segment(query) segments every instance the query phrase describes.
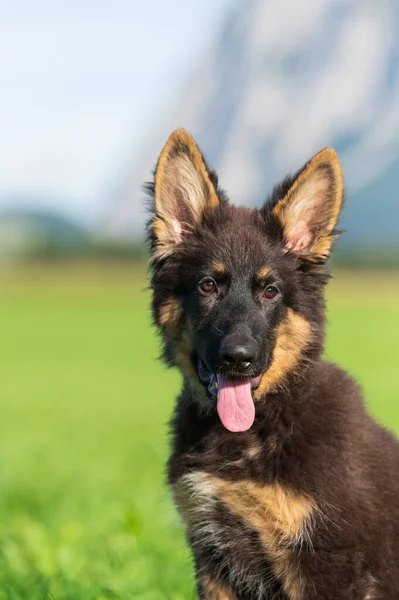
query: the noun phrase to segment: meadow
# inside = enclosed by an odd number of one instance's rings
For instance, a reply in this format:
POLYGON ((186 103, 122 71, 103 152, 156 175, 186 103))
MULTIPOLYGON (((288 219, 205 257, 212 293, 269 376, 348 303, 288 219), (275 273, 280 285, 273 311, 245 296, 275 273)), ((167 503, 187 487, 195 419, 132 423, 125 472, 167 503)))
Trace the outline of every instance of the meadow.
MULTIPOLYGON (((179 376, 158 362, 159 343, 150 324, 149 303, 144 267, 118 264, 56 265, 2 268, 0 275, 0 410, 0 600, 184 600, 195 598, 192 568, 182 530, 164 482, 164 467, 168 451, 167 423, 179 385, 179 376)), ((329 327, 326 356, 347 368, 363 385, 370 410, 387 427, 399 432, 399 374, 397 362, 399 346, 399 275, 394 272, 342 272, 331 282, 328 294, 329 327)))

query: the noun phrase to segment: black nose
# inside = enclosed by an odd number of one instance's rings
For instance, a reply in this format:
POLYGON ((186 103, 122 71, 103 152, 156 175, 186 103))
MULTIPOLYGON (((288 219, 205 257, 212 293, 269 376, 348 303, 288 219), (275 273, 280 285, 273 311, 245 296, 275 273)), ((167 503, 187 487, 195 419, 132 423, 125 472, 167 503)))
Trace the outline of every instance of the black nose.
POLYGON ((257 357, 258 347, 257 342, 252 337, 245 335, 233 335, 225 337, 220 347, 220 355, 224 366, 241 370, 247 370, 257 357))

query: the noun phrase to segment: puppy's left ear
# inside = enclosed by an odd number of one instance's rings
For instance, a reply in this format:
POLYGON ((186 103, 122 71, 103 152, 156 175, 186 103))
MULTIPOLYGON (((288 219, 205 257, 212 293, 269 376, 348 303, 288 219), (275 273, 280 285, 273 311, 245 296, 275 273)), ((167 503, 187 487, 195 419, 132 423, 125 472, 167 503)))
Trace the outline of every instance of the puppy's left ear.
POLYGON ((337 235, 335 228, 343 200, 343 178, 338 156, 333 148, 325 148, 315 155, 298 174, 285 196, 277 202, 272 211, 282 226, 287 250, 297 253, 311 260, 325 260, 330 254, 331 246, 337 235))

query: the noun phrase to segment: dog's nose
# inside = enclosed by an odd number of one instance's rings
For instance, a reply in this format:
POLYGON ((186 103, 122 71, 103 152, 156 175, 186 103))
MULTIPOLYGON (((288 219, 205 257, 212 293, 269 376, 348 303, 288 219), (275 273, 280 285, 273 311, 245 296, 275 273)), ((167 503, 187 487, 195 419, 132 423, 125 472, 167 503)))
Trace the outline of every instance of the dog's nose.
POLYGON ((257 342, 250 336, 238 335, 234 335, 225 337, 220 347, 220 355, 224 366, 244 371, 250 367, 250 365, 257 359, 258 346, 257 342))

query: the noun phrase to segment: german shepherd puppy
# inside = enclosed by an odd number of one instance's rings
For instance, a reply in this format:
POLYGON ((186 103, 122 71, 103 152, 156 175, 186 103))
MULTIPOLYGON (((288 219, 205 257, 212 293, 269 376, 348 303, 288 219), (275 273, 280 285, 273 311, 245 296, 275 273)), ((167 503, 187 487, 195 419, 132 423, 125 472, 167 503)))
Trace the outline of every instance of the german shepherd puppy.
POLYGON ((187 528, 187 535, 194 557, 199 598, 210 600, 390 600, 399 599, 399 443, 390 433, 375 423, 366 412, 358 385, 340 368, 322 360, 325 321, 323 293, 328 276, 325 264, 337 234, 336 225, 343 199, 343 180, 338 157, 331 147, 320 151, 295 175, 278 185, 260 210, 231 205, 192 137, 181 128, 171 135, 161 153, 150 189, 154 203, 149 227, 154 319, 162 335, 165 362, 179 368, 184 380, 173 421, 173 445, 168 472, 176 503, 187 528))

